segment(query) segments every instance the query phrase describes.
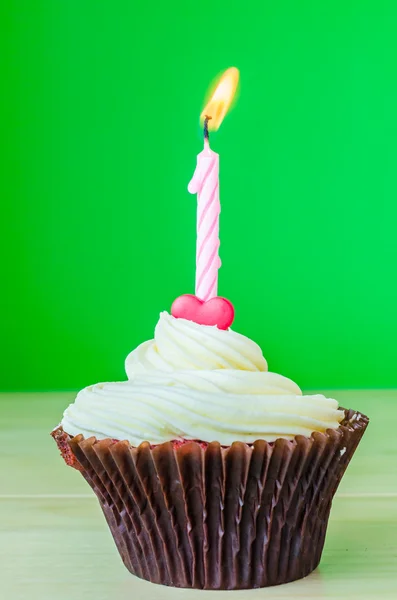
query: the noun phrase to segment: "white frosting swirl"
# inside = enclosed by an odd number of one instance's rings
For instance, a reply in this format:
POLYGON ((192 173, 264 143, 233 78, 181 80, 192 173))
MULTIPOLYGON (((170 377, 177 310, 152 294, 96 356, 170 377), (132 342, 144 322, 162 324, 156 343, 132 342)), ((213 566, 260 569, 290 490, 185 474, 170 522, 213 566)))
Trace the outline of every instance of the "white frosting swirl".
POLYGON ((299 434, 308 436, 314 431, 324 431, 328 428, 337 428, 343 417, 336 400, 328 399, 321 395, 305 396, 294 382, 280 375, 267 372, 267 364, 258 345, 249 339, 231 330, 223 331, 215 327, 204 326, 182 319, 176 319, 163 312, 155 330, 155 339, 142 344, 127 357, 126 366, 128 381, 116 383, 102 383, 87 387, 79 393, 74 403, 65 411, 62 426, 71 435, 82 433, 85 437, 93 435, 99 438, 127 439, 136 446, 145 441, 155 444, 176 439, 195 439, 209 442, 215 440, 226 446, 236 441, 252 443, 257 439, 273 441, 279 437, 290 439, 299 434))

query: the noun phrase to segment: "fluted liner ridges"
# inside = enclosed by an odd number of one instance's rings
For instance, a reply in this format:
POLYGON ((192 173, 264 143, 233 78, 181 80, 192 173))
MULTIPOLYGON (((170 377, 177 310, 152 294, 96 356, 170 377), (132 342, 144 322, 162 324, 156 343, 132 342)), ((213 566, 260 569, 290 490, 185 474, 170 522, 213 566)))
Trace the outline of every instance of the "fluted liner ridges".
POLYGON ((344 472, 368 424, 368 418, 353 411, 345 411, 345 418, 338 430, 329 430, 325 433, 313 433, 311 437, 297 436, 292 442, 280 438, 273 445, 260 439, 251 446, 238 442, 225 449, 213 441, 205 450, 196 442, 190 442, 176 449, 169 442, 152 448, 146 442, 135 448, 125 441, 85 439, 80 435, 67 440, 78 462, 77 466, 97 496, 125 566, 135 575, 155 583, 179 587, 207 589, 242 589, 280 584, 306 576, 317 567, 321 557, 332 499, 344 472))

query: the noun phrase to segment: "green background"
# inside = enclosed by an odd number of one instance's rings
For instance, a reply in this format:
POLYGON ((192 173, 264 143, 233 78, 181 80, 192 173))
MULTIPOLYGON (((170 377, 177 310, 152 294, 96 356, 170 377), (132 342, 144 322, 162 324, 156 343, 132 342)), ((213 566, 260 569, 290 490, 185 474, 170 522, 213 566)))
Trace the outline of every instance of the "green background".
POLYGON ((233 300, 236 310, 234 328, 260 342, 271 369, 290 376, 304 387, 396 387, 397 286, 396 282, 397 150, 397 5, 394 0, 213 2, 49 1, 16 1, 3 3, 1 23, 3 150, 1 184, 3 200, 1 299, 2 341, 0 345, 1 387, 6 390, 75 389, 96 381, 124 378, 123 361, 129 350, 152 336, 159 312, 169 308, 175 296, 194 291, 195 247, 195 199, 186 192, 202 142, 198 119, 209 83, 222 70, 235 64, 241 71, 240 97, 211 143, 221 156, 221 268, 219 293, 233 300))

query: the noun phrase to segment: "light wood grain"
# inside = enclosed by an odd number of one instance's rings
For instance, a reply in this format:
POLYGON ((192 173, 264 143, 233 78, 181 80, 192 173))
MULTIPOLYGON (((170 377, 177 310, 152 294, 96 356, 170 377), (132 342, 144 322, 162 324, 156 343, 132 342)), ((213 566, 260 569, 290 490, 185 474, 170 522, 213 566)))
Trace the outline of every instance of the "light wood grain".
POLYGON ((276 588, 230 593, 175 590, 154 586, 131 576, 122 564, 95 498, 79 474, 64 465, 49 434, 50 429, 57 424, 67 403, 73 399, 74 394, 26 394, 0 395, 1 426, 0 431, 0 569, 1 576, 0 597, 12 600, 39 599, 129 600, 223 598, 283 599, 298 598, 363 598, 397 598, 397 441, 394 433, 397 419, 397 392, 393 391, 330 392, 342 405, 355 408, 371 416, 371 424, 350 466, 334 502, 323 558, 319 569, 306 579, 276 588))

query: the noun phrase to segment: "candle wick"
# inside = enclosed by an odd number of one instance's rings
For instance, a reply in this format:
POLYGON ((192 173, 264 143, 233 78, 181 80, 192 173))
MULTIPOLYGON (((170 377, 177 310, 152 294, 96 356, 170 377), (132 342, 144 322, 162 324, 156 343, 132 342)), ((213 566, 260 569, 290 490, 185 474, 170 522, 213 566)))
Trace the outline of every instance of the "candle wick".
POLYGON ((210 121, 212 117, 207 115, 205 115, 204 122, 203 132, 204 134, 204 141, 210 142, 209 141, 209 134, 208 125, 209 119, 210 121))

